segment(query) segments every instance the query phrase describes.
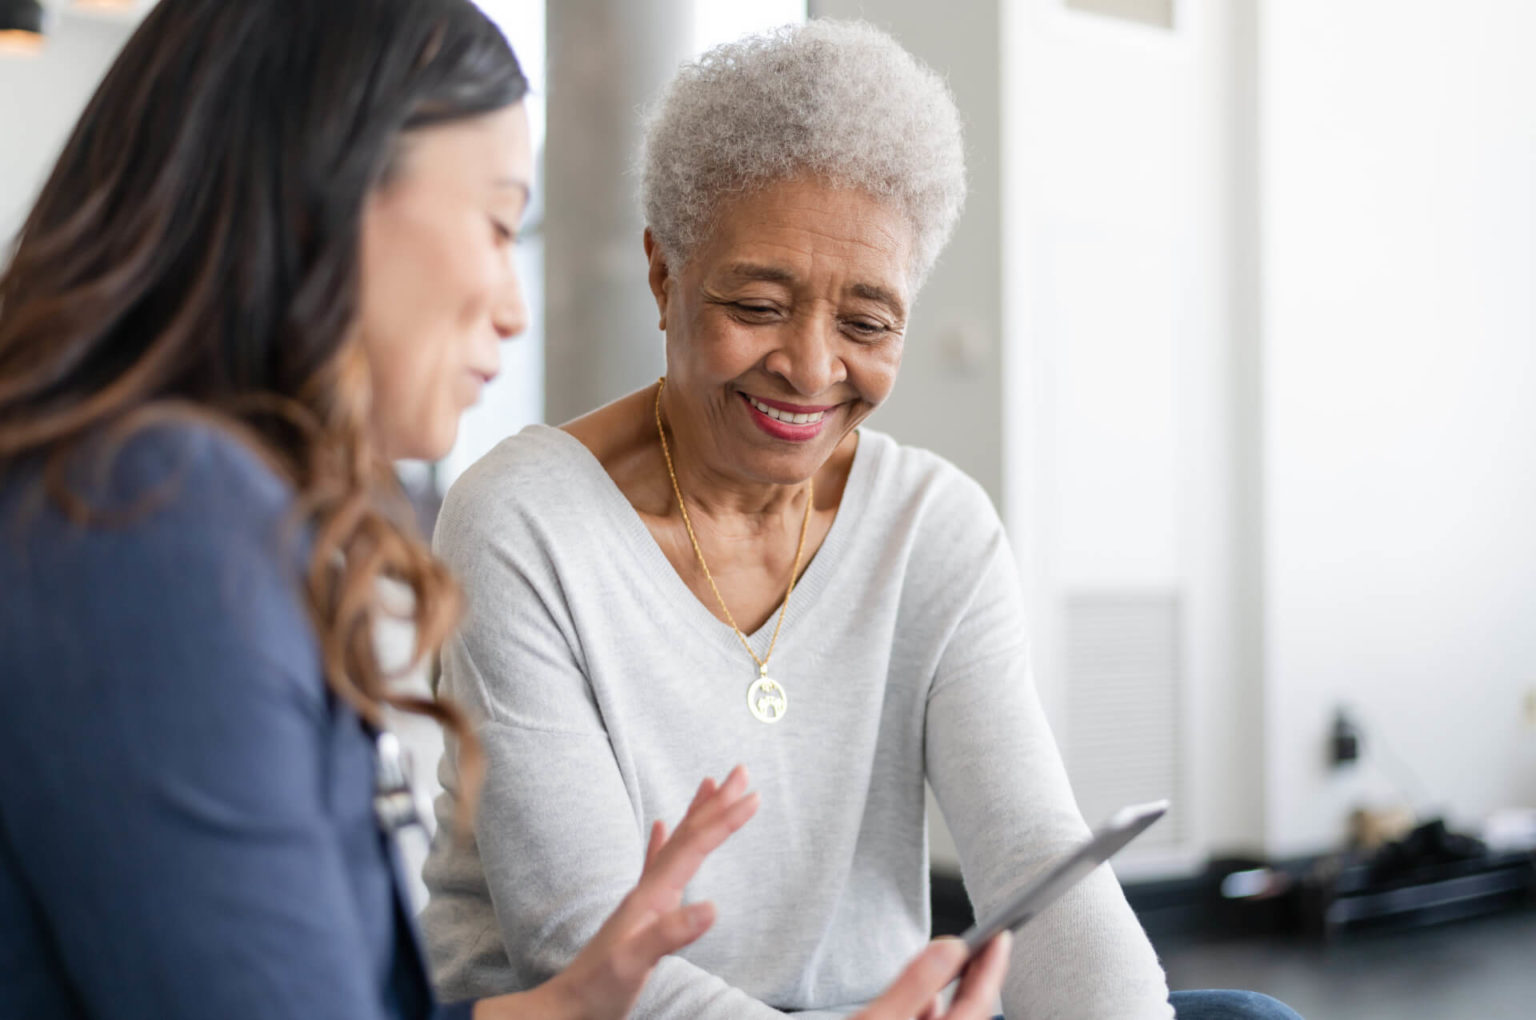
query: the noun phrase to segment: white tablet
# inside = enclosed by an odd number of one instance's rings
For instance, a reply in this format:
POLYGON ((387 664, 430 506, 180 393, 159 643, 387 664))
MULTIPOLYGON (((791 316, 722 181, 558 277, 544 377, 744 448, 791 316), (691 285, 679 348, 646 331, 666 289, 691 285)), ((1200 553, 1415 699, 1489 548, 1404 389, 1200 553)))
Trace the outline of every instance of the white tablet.
POLYGON ((961 936, 971 954, 976 954, 993 938, 1004 930, 1016 931, 1164 815, 1170 803, 1166 800, 1122 808, 1082 845, 1068 854, 1004 905, 978 922, 961 936))

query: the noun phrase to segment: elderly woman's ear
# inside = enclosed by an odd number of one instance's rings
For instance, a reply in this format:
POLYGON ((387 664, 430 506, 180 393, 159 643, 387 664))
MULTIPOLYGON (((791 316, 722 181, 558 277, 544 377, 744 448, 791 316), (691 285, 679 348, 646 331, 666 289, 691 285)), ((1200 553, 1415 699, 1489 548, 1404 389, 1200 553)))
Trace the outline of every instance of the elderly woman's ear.
POLYGON ((649 262, 648 283, 657 303, 659 316, 658 328, 664 331, 667 327, 666 316, 668 301, 668 286, 671 280, 667 259, 659 244, 654 237, 651 229, 647 226, 643 235, 643 246, 649 262))

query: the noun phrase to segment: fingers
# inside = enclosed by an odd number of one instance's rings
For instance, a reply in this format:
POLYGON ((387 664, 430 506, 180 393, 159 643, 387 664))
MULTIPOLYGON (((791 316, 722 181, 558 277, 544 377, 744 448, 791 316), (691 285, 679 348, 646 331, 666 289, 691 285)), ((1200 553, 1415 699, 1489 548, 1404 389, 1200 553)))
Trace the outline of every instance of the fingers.
POLYGON ((990 941, 984 949, 967 967, 948 1012, 944 1014, 946 1020, 980 1020, 993 1016, 993 1006, 1000 992, 1003 979, 1007 971, 1012 942, 1011 934, 1005 931, 990 941))
POLYGON ((696 940, 713 925, 716 912, 712 903, 705 902, 641 916, 638 923, 628 923, 623 920, 624 907, 611 918, 571 964, 543 986, 563 1004, 558 1008, 536 1013, 541 1016, 626 1017, 653 969, 662 958, 696 940))
POLYGON ((706 777, 701 783, 690 805, 688 810, 691 811, 698 807, 706 799, 716 791, 716 784, 712 777, 706 777))
POLYGON ((756 812, 759 800, 756 794, 747 792, 748 777, 744 767, 737 766, 717 789, 710 780, 703 784, 688 811, 671 835, 652 853, 648 852, 647 866, 641 880, 641 886, 654 886, 680 894, 708 855, 743 825, 756 812))
POLYGON ((716 912, 709 902, 678 907, 685 887, 709 853, 746 822, 757 809, 758 796, 747 793, 747 771, 738 765, 721 785, 707 778, 700 785, 684 817, 670 835, 664 822, 658 820, 650 827, 641 879, 565 972, 545 984, 575 989, 579 1000, 603 1005, 596 1015, 617 1016, 626 1014, 651 970, 661 958, 693 942, 712 926, 716 912))
POLYGON ((754 814, 759 802, 757 795, 747 793, 748 778, 745 768, 738 765, 718 787, 711 778, 702 782, 687 813, 670 835, 660 820, 651 827, 641 878, 603 927, 619 939, 649 923, 653 917, 676 909, 688 884, 709 854, 754 814))
POLYGON ((954 939, 939 939, 929 944, 907 967, 891 986, 858 1016, 859 1020, 909 1020, 929 1006, 938 994, 956 975, 964 963, 967 955, 964 943, 954 939))
POLYGON ((738 764, 729 774, 723 784, 716 789, 712 780, 706 780, 707 795, 697 799, 677 828, 689 827, 697 832, 688 834, 686 840, 701 839, 706 832, 716 838, 708 848, 712 850, 755 812, 756 795, 748 793, 749 776, 745 767, 738 764), (747 810, 745 806, 750 801, 753 810, 747 810))
POLYGON ((653 823, 650 833, 644 860, 646 868, 650 866, 665 843, 667 838, 667 829, 664 821, 658 820, 653 823))
POLYGON ((936 940, 914 959, 887 991, 857 1016, 856 1020, 911 1020, 914 1016, 929 1020, 982 1020, 991 1016, 1008 964, 1012 936, 1005 932, 990 942, 976 958, 966 965, 967 952, 962 942, 948 938, 936 940), (941 1010, 936 997, 963 968, 965 973, 948 1011, 941 1010))

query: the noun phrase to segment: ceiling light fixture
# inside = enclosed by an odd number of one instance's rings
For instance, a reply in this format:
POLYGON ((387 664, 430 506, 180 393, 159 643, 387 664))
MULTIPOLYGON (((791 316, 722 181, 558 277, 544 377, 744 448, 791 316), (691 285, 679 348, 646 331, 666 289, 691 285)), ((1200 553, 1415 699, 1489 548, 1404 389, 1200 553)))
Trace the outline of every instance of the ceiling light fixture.
POLYGON ((39 0, 0 0, 0 53, 25 54, 35 53, 42 48, 45 17, 44 9, 39 0))

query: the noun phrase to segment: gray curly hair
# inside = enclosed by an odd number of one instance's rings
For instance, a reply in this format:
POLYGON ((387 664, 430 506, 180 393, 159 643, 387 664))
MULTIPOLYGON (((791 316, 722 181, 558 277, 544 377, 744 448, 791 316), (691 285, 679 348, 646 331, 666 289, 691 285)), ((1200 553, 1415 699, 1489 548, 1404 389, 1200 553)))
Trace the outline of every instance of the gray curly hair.
POLYGON ((946 83, 881 30, 860 22, 814 20, 713 48, 695 63, 684 65, 648 114, 640 163, 641 195, 647 223, 663 253, 680 267, 708 234, 722 199, 805 173, 894 202, 912 226, 913 252, 909 273, 914 289, 921 284, 952 232, 966 197, 965 169, 959 113, 946 83))

